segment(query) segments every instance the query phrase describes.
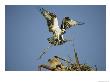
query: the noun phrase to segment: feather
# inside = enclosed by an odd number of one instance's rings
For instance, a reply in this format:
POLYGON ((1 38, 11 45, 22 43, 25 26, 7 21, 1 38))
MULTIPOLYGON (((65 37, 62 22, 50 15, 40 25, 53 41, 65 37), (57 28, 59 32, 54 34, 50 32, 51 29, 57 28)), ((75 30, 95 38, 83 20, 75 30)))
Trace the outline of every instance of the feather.
POLYGON ((49 32, 52 32, 53 34, 53 36, 49 38, 48 37, 48 42, 53 45, 55 46, 64 44, 64 43, 68 41, 69 40, 67 40, 63 38, 63 34, 65 34, 67 29, 71 28, 77 25, 82 25, 85 23, 79 22, 75 20, 70 19, 70 17, 64 17, 62 21, 61 27, 59 27, 58 22, 57 16, 53 13, 46 10, 42 8, 41 7, 40 11, 43 17, 46 19, 49 32))

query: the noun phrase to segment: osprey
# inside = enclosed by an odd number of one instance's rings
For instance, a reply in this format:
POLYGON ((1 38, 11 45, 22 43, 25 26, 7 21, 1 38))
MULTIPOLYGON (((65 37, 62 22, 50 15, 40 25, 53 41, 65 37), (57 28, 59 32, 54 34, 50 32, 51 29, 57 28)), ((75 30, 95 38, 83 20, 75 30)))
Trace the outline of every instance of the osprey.
POLYGON ((70 19, 70 17, 65 17, 63 18, 61 26, 58 25, 58 20, 56 15, 55 14, 48 11, 42 8, 40 10, 41 13, 44 17, 46 19, 49 31, 50 32, 52 32, 53 36, 47 39, 49 43, 55 46, 57 45, 61 45, 70 40, 65 39, 63 36, 63 34, 65 34, 67 29, 68 29, 77 25, 83 25, 84 23, 74 20, 70 19))
POLYGON ((51 35, 53 36, 47 39, 48 41, 51 45, 45 49, 44 50, 41 54, 39 58, 37 59, 41 59, 41 57, 45 54, 47 53, 45 52, 49 51, 47 50, 53 46, 61 45, 68 41, 72 41, 70 40, 68 40, 63 37, 63 34, 65 34, 67 29, 72 28, 70 27, 75 27, 77 25, 83 25, 84 23, 74 20, 70 19, 70 17, 65 17, 63 18, 61 26, 58 25, 58 20, 56 15, 55 14, 48 11, 42 8, 40 8, 40 10, 41 16, 42 14, 45 19, 46 19, 49 32, 52 32, 53 35, 51 35))

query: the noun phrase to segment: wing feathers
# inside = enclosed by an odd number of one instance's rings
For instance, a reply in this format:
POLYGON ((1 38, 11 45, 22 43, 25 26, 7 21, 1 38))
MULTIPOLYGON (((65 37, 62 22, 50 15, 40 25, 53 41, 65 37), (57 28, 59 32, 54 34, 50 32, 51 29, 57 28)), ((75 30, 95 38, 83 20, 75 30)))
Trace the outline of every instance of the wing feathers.
POLYGON ((41 10, 40 8, 41 13, 44 17, 46 19, 49 30, 49 32, 54 32, 53 29, 53 28, 57 27, 56 28, 58 27, 58 23, 57 16, 55 14, 48 11, 42 8, 41 10))
POLYGON ((65 17, 63 20, 61 25, 61 29, 65 29, 65 30, 69 28, 73 27, 77 25, 83 25, 84 23, 83 22, 79 22, 75 20, 70 19, 69 17, 65 17))

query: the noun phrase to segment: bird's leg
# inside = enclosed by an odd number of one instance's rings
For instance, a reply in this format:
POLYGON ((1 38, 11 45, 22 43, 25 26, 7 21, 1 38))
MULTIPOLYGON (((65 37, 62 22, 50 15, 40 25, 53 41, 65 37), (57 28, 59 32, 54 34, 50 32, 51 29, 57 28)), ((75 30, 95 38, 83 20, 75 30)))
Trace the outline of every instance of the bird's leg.
POLYGON ((63 36, 64 35, 58 35, 58 41, 59 45, 63 44, 64 39, 63 36))
POLYGON ((59 39, 58 34, 54 33, 53 36, 53 43, 55 46, 59 44, 59 39))
POLYGON ((63 35, 60 35, 60 42, 59 40, 60 45, 63 44, 65 40, 64 41, 63 35))
POLYGON ((63 35, 61 35, 61 38, 63 42, 64 40, 63 35))
POLYGON ((54 45, 58 45, 59 43, 58 39, 56 38, 54 41, 54 45))

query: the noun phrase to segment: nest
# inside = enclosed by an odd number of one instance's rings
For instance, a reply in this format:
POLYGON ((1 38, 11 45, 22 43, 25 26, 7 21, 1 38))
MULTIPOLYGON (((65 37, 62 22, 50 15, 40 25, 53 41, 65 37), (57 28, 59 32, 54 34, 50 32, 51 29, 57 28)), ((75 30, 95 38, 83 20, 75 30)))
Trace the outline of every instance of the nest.
POLYGON ((76 51, 74 49, 74 51, 75 55, 74 53, 75 57, 75 63, 73 63, 63 58, 56 56, 55 56, 50 59, 49 59, 47 64, 43 64, 38 66, 39 70, 42 71, 44 69, 52 71, 97 71, 97 67, 96 66, 94 67, 87 64, 80 64, 79 61, 78 56, 76 51))
POLYGON ((54 68, 52 68, 49 66, 45 64, 41 65, 38 66, 38 67, 41 72, 42 69, 40 68, 42 68, 52 71, 97 71, 96 68, 94 68, 86 64, 80 64, 80 68, 79 66, 76 65, 78 64, 72 64, 68 66, 65 66, 65 68, 58 67, 54 68))

